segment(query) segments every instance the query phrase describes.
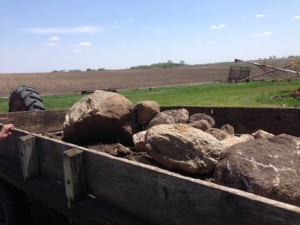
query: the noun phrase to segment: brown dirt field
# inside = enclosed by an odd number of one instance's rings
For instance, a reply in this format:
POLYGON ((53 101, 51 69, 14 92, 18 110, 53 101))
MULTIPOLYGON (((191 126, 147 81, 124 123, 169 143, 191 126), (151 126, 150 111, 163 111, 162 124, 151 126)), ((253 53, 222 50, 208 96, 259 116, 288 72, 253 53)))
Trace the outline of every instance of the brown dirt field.
MULTIPOLYGON (((230 66, 246 66, 251 68, 250 76, 258 74, 262 72, 258 67, 245 63, 240 63, 229 62, 225 63, 216 63, 212 64, 188 66, 175 68, 134 69, 122 70, 111 70, 92 72, 36 73, 2 74, 0 74, 0 97, 8 97, 12 89, 19 85, 25 85, 30 86, 39 91, 41 95, 67 94, 77 92, 84 90, 109 89, 129 89, 155 87, 205 83, 205 82, 226 81, 229 74, 229 70, 230 66)), ((259 63, 279 67, 286 65, 297 59, 272 59, 274 60, 259 61, 259 63)), ((262 78, 270 77, 268 75, 262 78)))
MULTIPOLYGON (((0 74, 0 97, 8 97, 12 89, 19 85, 25 85, 30 86, 39 91, 41 95, 67 94, 84 90, 107 89, 129 89, 155 87, 166 86, 170 86, 201 83, 219 81, 226 81, 229 71, 230 65, 237 65, 233 63, 226 63, 224 64, 218 64, 195 66, 190 66, 174 68, 167 68, 127 70, 111 70, 92 72, 73 72, 51 73, 13 74, 0 74)), ((254 67, 250 73, 252 74, 258 71, 254 67)))
POLYGON ((107 89, 127 89, 142 88, 162 86, 169 86, 187 84, 209 82, 216 80, 226 80, 228 75, 229 67, 205 67, 186 67, 163 69, 124 70, 111 70, 95 72, 76 72, 54 73, 13 74, 0 74, 0 97, 9 97, 11 89, 19 85, 24 85, 31 86, 40 92, 41 95, 66 94, 84 90, 107 89))

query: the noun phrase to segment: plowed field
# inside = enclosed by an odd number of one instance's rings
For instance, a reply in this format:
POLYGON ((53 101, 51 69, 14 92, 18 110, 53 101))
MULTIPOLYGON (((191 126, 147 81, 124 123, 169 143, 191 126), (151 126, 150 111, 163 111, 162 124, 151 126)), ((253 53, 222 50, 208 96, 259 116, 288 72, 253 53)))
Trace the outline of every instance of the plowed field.
POLYGON ((225 81, 228 76, 230 64, 219 65, 213 64, 213 66, 191 66, 175 68, 155 69, 123 70, 111 70, 92 72, 70 72, 48 73, 16 74, 0 74, 0 97, 9 97, 11 89, 19 85, 25 85, 33 87, 40 92, 41 95, 68 94, 84 90, 107 89, 127 89, 144 88, 166 86, 171 86, 189 84, 194 84, 218 81, 225 81))

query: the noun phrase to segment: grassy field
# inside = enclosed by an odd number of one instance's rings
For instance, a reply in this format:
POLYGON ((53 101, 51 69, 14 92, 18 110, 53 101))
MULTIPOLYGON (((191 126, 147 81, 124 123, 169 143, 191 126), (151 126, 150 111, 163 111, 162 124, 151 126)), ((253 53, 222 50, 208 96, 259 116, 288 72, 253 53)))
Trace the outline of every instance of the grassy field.
MULTIPOLYGON (((118 92, 134 103, 144 100, 152 100, 157 102, 162 106, 220 106, 243 107, 300 107, 300 99, 289 97, 279 97, 282 96, 287 96, 290 91, 300 88, 300 80, 294 80, 290 82, 284 81, 277 82, 267 81, 259 81, 247 83, 230 84, 224 83, 212 83, 208 84, 184 86, 166 87, 157 88, 137 89, 118 92)), ((65 95, 43 96, 45 107, 50 110, 53 109, 62 109, 69 108, 76 102, 84 96, 75 93, 74 95, 65 95)), ((8 112, 8 99, 0 99, 0 112, 8 112)))
POLYGON ((178 106, 182 105, 191 106, 221 106, 244 107, 296 107, 300 106, 300 99, 289 97, 280 98, 279 96, 286 96, 292 90, 298 89, 300 85, 300 80, 295 80, 291 82, 283 81, 279 82, 263 81, 265 82, 260 81, 248 83, 231 84, 223 83, 218 83, 189 86, 170 87, 149 89, 145 90, 135 90, 123 92, 122 94, 133 102, 135 103, 141 100, 152 100, 156 101, 163 106, 178 106))

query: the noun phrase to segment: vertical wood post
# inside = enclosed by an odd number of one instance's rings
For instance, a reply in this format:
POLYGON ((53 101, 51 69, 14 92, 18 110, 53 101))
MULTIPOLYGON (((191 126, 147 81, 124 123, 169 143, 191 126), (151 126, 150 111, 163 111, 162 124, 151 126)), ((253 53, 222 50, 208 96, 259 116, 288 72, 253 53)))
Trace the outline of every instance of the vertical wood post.
POLYGON ((63 159, 64 173, 65 183, 66 195, 68 200, 67 204, 70 209, 71 206, 71 202, 77 201, 81 199, 86 196, 87 190, 86 175, 85 166, 84 151, 77 149, 74 149, 76 148, 63 152, 63 159))
POLYGON ((23 173, 24 180, 25 182, 29 179, 36 177, 39 175, 39 161, 38 152, 36 148, 35 139, 35 137, 31 135, 25 135, 27 136, 20 137, 18 143, 20 152, 20 156, 23 173))

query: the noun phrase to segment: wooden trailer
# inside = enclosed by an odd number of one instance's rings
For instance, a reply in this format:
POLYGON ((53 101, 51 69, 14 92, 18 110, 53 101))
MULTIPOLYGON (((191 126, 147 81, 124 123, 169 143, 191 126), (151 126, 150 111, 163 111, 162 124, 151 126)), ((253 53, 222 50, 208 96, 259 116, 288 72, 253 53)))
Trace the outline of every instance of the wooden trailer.
MULTIPOLYGON (((169 225, 173 224, 210 225, 249 224, 253 225, 262 224, 300 224, 300 207, 284 203, 198 179, 182 175, 155 167, 127 160, 44 136, 48 132, 56 132, 61 130, 66 110, 57 110, 53 111, 23 112, 0 114, 0 120, 2 124, 12 122, 16 128, 12 132, 12 136, 0 144, 0 176, 3 181, 12 185, 71 219, 76 224, 90 225, 103 224, 150 224, 169 225)), ((198 112, 205 113, 213 116, 218 127, 228 123, 233 125, 237 133, 249 133, 261 129, 277 134, 284 133, 300 136, 300 109, 292 108, 283 109, 265 108, 229 108, 207 107, 184 107, 192 114, 198 112)))

